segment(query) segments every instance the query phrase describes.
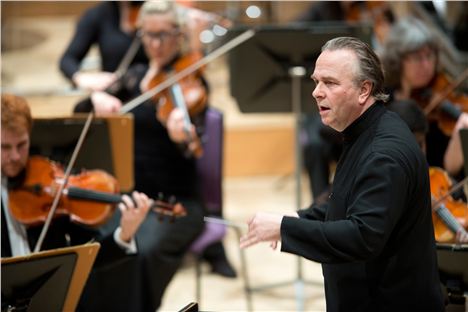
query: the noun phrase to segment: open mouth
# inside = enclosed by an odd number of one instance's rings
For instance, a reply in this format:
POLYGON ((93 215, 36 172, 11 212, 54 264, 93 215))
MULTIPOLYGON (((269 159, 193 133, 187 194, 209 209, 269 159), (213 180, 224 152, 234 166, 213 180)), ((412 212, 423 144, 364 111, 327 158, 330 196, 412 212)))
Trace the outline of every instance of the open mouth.
POLYGON ((321 113, 322 112, 329 111, 330 109, 331 108, 321 105, 319 105, 319 109, 321 113))

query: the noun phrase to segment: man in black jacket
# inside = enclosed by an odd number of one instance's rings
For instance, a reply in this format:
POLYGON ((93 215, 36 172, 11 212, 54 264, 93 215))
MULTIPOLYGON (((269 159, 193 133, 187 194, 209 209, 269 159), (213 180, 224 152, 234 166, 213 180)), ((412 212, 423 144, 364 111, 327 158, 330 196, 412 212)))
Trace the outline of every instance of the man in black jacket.
POLYGON ((314 205, 291 216, 258 213, 248 221, 249 231, 241 240, 241 247, 245 248, 262 241, 271 242, 274 249, 281 240, 281 250, 299 255, 311 260, 321 262, 324 276, 327 311, 443 311, 443 302, 439 279, 431 214, 428 166, 415 138, 403 122, 394 114, 388 112, 382 103, 388 98, 382 91, 383 75, 378 58, 368 45, 354 38, 342 37, 328 41, 323 47, 312 76, 316 86, 312 94, 316 100, 323 123, 342 133, 344 138, 343 152, 338 163, 331 193, 327 202, 320 205, 314 205))

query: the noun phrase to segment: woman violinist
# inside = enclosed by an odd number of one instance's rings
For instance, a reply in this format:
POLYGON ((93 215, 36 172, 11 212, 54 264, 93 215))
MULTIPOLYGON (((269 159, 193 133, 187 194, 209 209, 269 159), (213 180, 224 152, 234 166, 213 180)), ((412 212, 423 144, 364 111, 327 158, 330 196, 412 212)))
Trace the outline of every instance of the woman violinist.
MULTIPOLYGON (((32 127, 32 120, 29 107, 25 99, 11 94, 2 94, 1 99, 2 118, 1 123, 1 144, 2 150, 1 154, 2 186, 2 231, 1 256, 5 257, 25 255, 32 252, 43 226, 33 226, 27 227, 17 221, 9 208, 8 189, 11 185, 20 183, 26 174, 25 169, 29 161, 30 132, 32 127)), ((96 260, 96 266, 102 266, 113 263, 124 258, 128 254, 133 254, 137 251, 134 236, 149 210, 149 199, 144 193, 134 192, 132 201, 127 195, 123 196, 123 203, 118 205, 121 212, 120 225, 113 233, 107 236, 101 236, 98 229, 87 227, 71 222, 68 216, 54 219, 44 240, 43 249, 51 249, 73 245, 82 244, 96 239, 102 244, 96 260)), ((35 205, 31 202, 24 202, 25 207, 35 205)), ((82 299, 81 305, 86 304, 82 299)))
MULTIPOLYGON (((112 84, 118 77, 115 73, 134 40, 136 32, 135 24, 139 9, 143 1, 104 1, 87 10, 80 19, 78 23, 74 34, 70 42, 60 60, 60 69, 65 76, 72 81, 75 86, 81 89, 95 91, 100 90, 104 90, 112 84), (96 72, 84 71, 80 69, 82 61, 93 45, 97 45, 101 61, 101 68, 96 72)), ((147 58, 141 46, 129 63, 147 63, 147 58)))
MULTIPOLYGON (((207 87, 201 72, 199 71, 178 82, 189 112, 190 126, 186 127, 184 114, 175 104, 164 114, 160 114, 161 110, 166 111, 166 105, 175 102, 172 92, 164 92, 131 110, 134 117, 134 156, 135 188, 147 194, 151 197, 157 196, 156 191, 161 191, 166 194, 175 195, 187 211, 187 216, 179 219, 169 226, 155 223, 154 218, 146 219, 137 235, 139 246, 139 263, 134 265, 130 274, 141 289, 124 289, 121 295, 115 294, 116 298, 127 298, 129 292, 131 299, 126 302, 132 302, 132 311, 155 311, 160 305, 165 289, 180 266, 184 255, 191 243, 199 234, 203 228, 204 207, 200 201, 197 187, 196 156, 190 147, 193 138, 201 137, 207 100, 207 87), (195 105, 195 110, 191 110, 190 104, 195 105)), ((148 64, 133 65, 122 77, 120 86, 111 93, 95 92, 91 95, 91 102, 96 113, 101 114, 117 113, 123 104, 149 90, 181 67, 194 56, 184 50, 186 41, 183 25, 177 12, 175 4, 170 1, 146 1, 140 9, 138 33, 149 60, 148 64)), ((112 283, 124 284, 119 274, 113 274, 114 280, 102 281, 112 289, 112 283)), ((124 301, 115 305, 125 305, 124 301)))
MULTIPOLYGON (((442 94, 446 88, 450 86, 450 79, 438 68, 439 50, 435 37, 421 21, 413 18, 405 18, 394 24, 388 36, 381 56, 386 76, 386 83, 392 94, 394 100, 412 99, 417 101, 423 111, 437 95, 442 94)), ((468 97, 462 94, 458 95, 453 92, 444 99, 444 103, 449 105, 440 105, 428 115, 429 123, 429 131, 426 139, 427 147, 427 158, 430 166, 444 167, 444 160, 448 143, 453 133, 452 129, 456 122, 457 114, 450 114, 450 110, 445 108, 454 107, 462 112, 462 119, 468 109, 468 97), (443 124, 451 124, 451 128, 447 131, 443 124)), ((450 153, 445 158, 450 158, 450 153)), ((461 154, 461 150, 455 152, 461 154)))

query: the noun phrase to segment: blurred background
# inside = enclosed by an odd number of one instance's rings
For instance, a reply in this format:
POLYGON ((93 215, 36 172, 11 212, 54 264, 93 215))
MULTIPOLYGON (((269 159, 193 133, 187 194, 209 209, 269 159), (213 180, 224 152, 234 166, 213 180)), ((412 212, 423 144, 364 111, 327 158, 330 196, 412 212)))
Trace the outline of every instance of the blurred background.
MULTIPOLYGON (((254 107, 242 102, 242 81, 255 74, 255 54, 251 53, 252 61, 247 60, 249 52, 236 54, 236 61, 245 66, 235 68, 229 52, 206 65, 205 74, 211 89, 209 104, 224 113, 224 150, 223 169, 224 219, 241 224, 256 211, 288 212, 309 204, 312 198, 306 173, 301 170, 299 184, 296 178, 296 149, 295 134, 297 118, 289 104, 274 110, 264 106, 254 107)), ((1 92, 10 92, 26 97, 31 106, 34 117, 60 117, 72 115, 73 106, 87 95, 87 91, 74 88, 59 70, 59 60, 71 39, 80 15, 101 1, 1 1, 1 92)), ((181 5, 212 13, 230 22, 222 26, 227 30, 227 35, 213 35, 202 31, 212 29, 213 25, 196 33, 200 48, 208 54, 241 31, 250 28, 260 30, 277 29, 289 29, 299 21, 304 22, 308 11, 317 6, 316 1, 177 1, 181 5)), ((425 20, 443 44, 448 70, 457 75, 468 63, 467 53, 454 38, 453 29, 468 9, 463 1, 445 1, 441 10, 434 0, 433 11, 425 9, 427 3, 371 1, 376 8, 365 7, 351 23, 357 27, 359 34, 368 40, 377 50, 380 46, 375 17, 381 9, 390 10, 396 19, 409 15, 417 16, 425 20)), ((253 309, 259 311, 292 311, 300 308, 309 311, 326 311, 320 264, 303 260, 300 266, 305 283, 303 291, 303 306, 297 302, 298 290, 293 283, 253 294, 253 309)), ((228 256, 238 272, 237 279, 229 279, 209 273, 207 267, 203 267, 201 309, 209 311, 239 311, 247 309, 237 237, 233 230, 229 229, 224 242, 228 256)), ((295 282, 298 275, 298 258, 273 251, 265 244, 248 249, 245 254, 251 286, 287 281, 295 282)), ((163 300, 162 311, 176 311, 195 299, 195 271, 189 258, 170 285, 163 300)), ((314 112, 315 108, 311 95, 312 87, 306 81, 313 68, 309 66, 303 85, 301 103, 302 110, 314 112)), ((82 63, 82 70, 93 71, 98 70, 101 62, 97 48, 93 47, 82 63)), ((288 44, 273 38, 269 40, 267 33, 264 40, 278 51, 288 44)), ((280 99, 287 101, 292 97, 289 87, 280 99)), ((283 84, 290 85, 290 78, 282 74, 283 84)), ((295 53, 276 57, 294 58, 295 53)))

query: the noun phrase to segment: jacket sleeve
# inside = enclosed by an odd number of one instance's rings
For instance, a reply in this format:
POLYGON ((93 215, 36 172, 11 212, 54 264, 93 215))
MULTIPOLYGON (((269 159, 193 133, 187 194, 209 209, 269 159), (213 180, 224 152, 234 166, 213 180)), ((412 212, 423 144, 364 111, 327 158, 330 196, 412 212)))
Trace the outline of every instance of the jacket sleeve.
POLYGON ((94 263, 94 267, 101 268, 114 265, 127 260, 132 256, 127 254, 126 250, 118 245, 113 236, 114 231, 111 231, 98 228, 91 228, 80 224, 70 223, 68 227, 68 231, 71 241, 71 245, 75 245, 84 244, 95 241, 100 243, 101 245, 94 263))
MULTIPOLYGON (((299 218, 284 217, 281 225, 282 251, 299 255, 314 261, 325 263, 337 263, 362 260, 374 257, 379 254, 399 220, 404 208, 410 182, 401 163, 387 155, 372 153, 362 165, 350 189, 345 191, 342 197, 333 195, 330 199, 327 215, 327 221, 311 220, 304 215, 299 218), (336 219, 333 215, 339 215, 336 219)), ((341 191, 335 189, 334 193, 341 191)))
POLYGON ((81 62, 88 52, 93 44, 97 41, 99 17, 98 13, 99 11, 95 9, 91 9, 84 14, 79 21, 71 41, 60 60, 60 69, 67 78, 71 79, 75 73, 79 71, 81 62))
POLYGON ((328 203, 324 203, 319 205, 317 204, 313 204, 309 207, 298 211, 299 217, 302 218, 312 220, 316 220, 323 221, 325 220, 326 212, 328 205, 328 203))

